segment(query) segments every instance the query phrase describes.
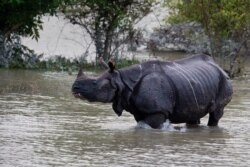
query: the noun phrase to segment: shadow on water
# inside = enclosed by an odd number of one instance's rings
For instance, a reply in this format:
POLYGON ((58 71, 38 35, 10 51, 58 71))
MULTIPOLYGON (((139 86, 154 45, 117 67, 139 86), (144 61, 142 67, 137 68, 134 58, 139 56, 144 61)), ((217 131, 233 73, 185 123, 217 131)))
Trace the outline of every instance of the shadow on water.
POLYGON ((61 73, 15 70, 0 70, 0 165, 3 166, 166 166, 167 163, 170 166, 247 166, 250 162, 249 158, 250 154, 250 136, 248 132, 250 128, 250 99, 250 80, 237 80, 233 81, 234 89, 234 96, 232 102, 226 107, 224 115, 218 127, 212 128, 207 127, 207 117, 203 118, 200 126, 194 127, 187 126, 183 124, 177 125, 173 125, 173 129, 157 130, 138 128, 132 116, 125 112, 122 117, 117 117, 113 111, 110 104, 90 103, 76 99, 71 94, 71 85, 74 80, 74 76, 70 76, 65 73, 61 73))

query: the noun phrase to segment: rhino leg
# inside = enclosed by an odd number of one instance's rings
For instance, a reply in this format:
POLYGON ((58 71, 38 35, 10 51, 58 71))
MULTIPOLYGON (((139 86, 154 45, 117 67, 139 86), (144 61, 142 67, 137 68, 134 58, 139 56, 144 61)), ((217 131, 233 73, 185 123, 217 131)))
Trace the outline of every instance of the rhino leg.
POLYGON ((145 117, 143 121, 147 124, 151 126, 151 127, 155 129, 159 129, 162 128, 163 124, 166 120, 166 118, 164 114, 160 113, 154 113, 156 114, 151 114, 145 117))
POLYGON ((232 87, 225 77, 221 82, 222 82, 220 89, 221 89, 216 100, 217 101, 212 102, 212 103, 209 110, 209 115, 208 126, 217 126, 220 119, 223 116, 224 112, 224 107, 230 102, 232 98, 232 94, 233 92, 232 87))
POLYGON ((141 114, 134 114, 134 117, 137 122, 142 121, 147 124, 151 127, 155 129, 159 129, 162 128, 163 124, 166 120, 166 116, 164 114, 160 113, 156 113, 152 114, 145 114, 147 115, 141 114))
POLYGON ((208 124, 206 125, 211 126, 217 126, 220 119, 223 115, 224 113, 224 107, 222 108, 220 108, 214 111, 209 113, 209 117, 208 124))

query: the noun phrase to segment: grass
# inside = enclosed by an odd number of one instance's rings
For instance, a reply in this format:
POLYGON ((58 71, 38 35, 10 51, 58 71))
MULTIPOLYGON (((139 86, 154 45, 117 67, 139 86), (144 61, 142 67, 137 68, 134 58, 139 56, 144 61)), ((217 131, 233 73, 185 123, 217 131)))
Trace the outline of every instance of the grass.
MULTIPOLYGON (((66 71, 71 75, 73 71, 78 71, 79 67, 79 65, 85 69, 83 70, 90 71, 94 71, 98 73, 99 72, 103 71, 103 68, 99 65, 94 62, 88 62, 84 59, 81 58, 72 60, 66 58, 61 56, 56 56, 47 60, 43 60, 37 59, 34 63, 34 60, 31 64, 28 60, 26 61, 22 59, 17 59, 10 64, 6 67, 0 67, 0 68, 17 69, 27 69, 38 70, 57 71, 66 71)), ((132 59, 134 60, 124 59, 118 59, 116 62, 116 68, 118 69, 129 66, 134 64, 138 64, 139 62, 138 60, 132 59)))

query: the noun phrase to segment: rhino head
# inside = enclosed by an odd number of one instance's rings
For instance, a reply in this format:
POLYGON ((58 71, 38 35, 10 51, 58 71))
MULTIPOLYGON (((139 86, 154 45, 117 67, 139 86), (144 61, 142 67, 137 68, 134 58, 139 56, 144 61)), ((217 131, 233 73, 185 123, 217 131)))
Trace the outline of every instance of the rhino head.
POLYGON ((108 65, 103 63, 105 68, 108 68, 108 70, 98 77, 88 77, 83 73, 81 67, 76 79, 72 87, 72 93, 76 98, 85 99, 91 102, 113 103, 112 105, 113 109, 119 117, 122 113, 122 112, 129 102, 129 99, 133 91, 134 87, 139 80, 141 76, 141 67, 137 66, 133 68, 129 68, 120 70, 115 70, 114 62, 109 62, 108 65))
POLYGON ((76 98, 85 99, 91 102, 103 102, 105 103, 112 102, 115 97, 116 94, 118 89, 117 81, 117 75, 118 73, 113 69, 115 68, 110 66, 111 68, 98 77, 89 77, 84 74, 81 67, 78 73, 77 77, 72 87, 72 92, 73 94, 76 98))

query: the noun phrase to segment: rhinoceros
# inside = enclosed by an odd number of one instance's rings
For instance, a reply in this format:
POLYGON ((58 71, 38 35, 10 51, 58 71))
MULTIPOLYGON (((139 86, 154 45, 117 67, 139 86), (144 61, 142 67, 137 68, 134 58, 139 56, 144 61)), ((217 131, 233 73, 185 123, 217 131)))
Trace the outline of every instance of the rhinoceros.
POLYGON ((113 63, 109 62, 109 69, 98 77, 88 77, 80 70, 72 87, 72 92, 75 97, 88 100, 90 102, 95 102, 112 103, 112 107, 115 113, 120 117, 124 110, 132 114, 137 122, 141 121, 156 129, 161 128, 167 119, 172 123, 176 123, 199 124, 202 117, 209 114, 208 126, 217 126, 220 119, 223 115, 225 106, 230 102, 233 92, 231 81, 227 74, 216 64, 210 56, 203 54, 198 54, 190 57, 174 61, 162 61, 154 60, 130 66, 130 67, 119 69, 115 69, 113 63))

